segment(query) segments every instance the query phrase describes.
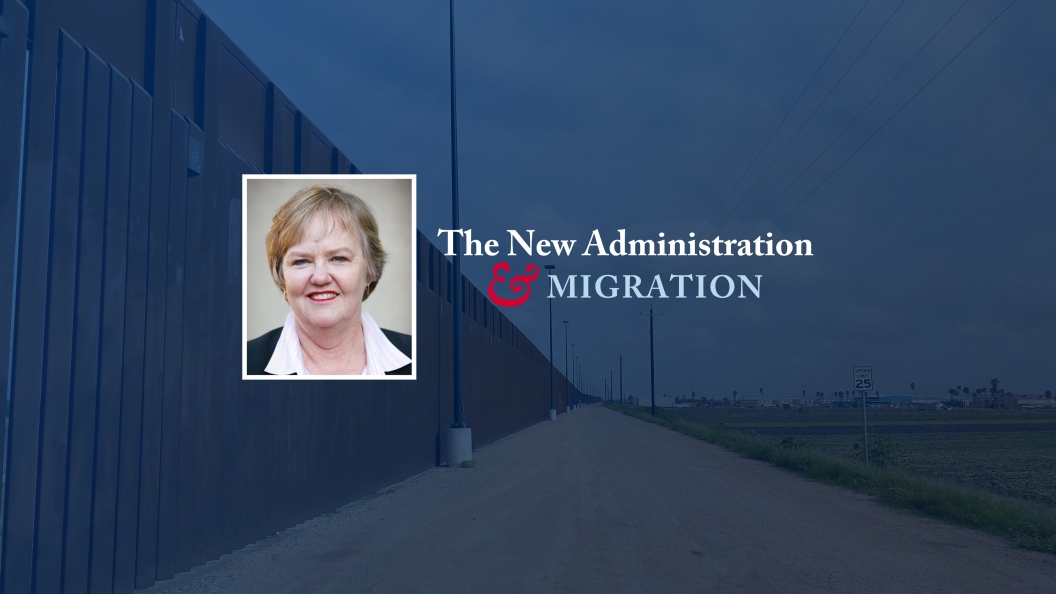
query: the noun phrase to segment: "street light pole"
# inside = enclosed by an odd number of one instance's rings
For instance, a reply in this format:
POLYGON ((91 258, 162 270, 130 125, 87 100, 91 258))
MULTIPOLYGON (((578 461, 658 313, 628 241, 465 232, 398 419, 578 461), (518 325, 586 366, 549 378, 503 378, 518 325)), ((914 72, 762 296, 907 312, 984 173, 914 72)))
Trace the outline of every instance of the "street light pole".
POLYGON ((620 363, 619 369, 620 371, 619 375, 620 379, 621 389, 621 395, 620 400, 621 406, 624 402, 623 396, 622 375, 622 355, 618 357, 620 363))
POLYGON ((569 409, 571 392, 570 388, 571 386, 568 365, 568 343, 567 330, 569 321, 563 321, 565 332, 565 373, 564 373, 566 380, 566 413, 569 409))
POLYGON ((573 342, 572 347, 572 355, 571 359, 572 365, 572 373, 569 377, 573 390, 569 397, 569 402, 570 410, 574 405, 574 394, 577 389, 578 391, 576 376, 576 369, 577 359, 575 355, 575 345, 573 342))
POLYGON ((575 398, 577 407, 579 406, 583 389, 582 375, 581 370, 581 366, 578 362, 579 356, 575 356, 575 361, 576 387, 576 394, 575 398))
POLYGON ((575 357, 575 369, 577 381, 576 396, 576 404, 578 408, 583 390, 584 389, 582 375, 581 364, 578 364, 578 360, 579 356, 575 357))
MULTIPOLYGON (((459 250, 456 249, 453 259, 452 281, 454 285, 453 294, 453 333, 454 339, 453 358, 454 364, 453 383, 453 422, 447 433, 447 461, 449 466, 455 466, 472 459, 472 446, 471 429, 464 424, 462 341, 461 275, 459 250)), ((453 229, 460 229, 459 214, 456 89, 455 62, 454 0, 449 1, 450 47, 451 123, 452 203, 453 229)))
MULTIPOLYGON (((550 375, 550 405, 548 413, 548 417, 550 421, 556 421, 557 416, 557 412, 554 405, 553 378, 554 367, 553 352, 552 327, 552 307, 553 299, 548 299, 549 305, 549 347, 550 353, 549 357, 550 375)), ((545 265, 544 268, 550 271, 554 270, 556 266, 552 265, 545 265)))

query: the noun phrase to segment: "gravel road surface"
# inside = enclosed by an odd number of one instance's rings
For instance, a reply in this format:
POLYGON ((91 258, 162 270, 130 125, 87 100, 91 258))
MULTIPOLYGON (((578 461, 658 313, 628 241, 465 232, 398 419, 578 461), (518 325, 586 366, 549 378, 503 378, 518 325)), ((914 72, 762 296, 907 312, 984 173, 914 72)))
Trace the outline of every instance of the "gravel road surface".
POLYGON ((561 416, 557 423, 542 423, 475 452, 476 468, 435 468, 377 494, 150 589, 177 593, 434 592, 444 593, 581 592, 658 592, 1056 592, 1056 556, 1015 550, 999 539, 883 507, 867 496, 807 481, 780 469, 739 457, 714 446, 597 406, 588 406, 561 416))

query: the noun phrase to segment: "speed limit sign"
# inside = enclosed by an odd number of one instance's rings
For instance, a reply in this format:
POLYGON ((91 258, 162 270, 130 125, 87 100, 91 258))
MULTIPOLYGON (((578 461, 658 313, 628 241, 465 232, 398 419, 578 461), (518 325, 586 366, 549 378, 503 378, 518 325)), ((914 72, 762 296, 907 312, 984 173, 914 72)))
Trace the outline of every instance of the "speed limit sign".
POLYGON ((873 387, 871 366, 863 366, 861 367, 853 367, 854 385, 854 390, 872 390, 873 387))

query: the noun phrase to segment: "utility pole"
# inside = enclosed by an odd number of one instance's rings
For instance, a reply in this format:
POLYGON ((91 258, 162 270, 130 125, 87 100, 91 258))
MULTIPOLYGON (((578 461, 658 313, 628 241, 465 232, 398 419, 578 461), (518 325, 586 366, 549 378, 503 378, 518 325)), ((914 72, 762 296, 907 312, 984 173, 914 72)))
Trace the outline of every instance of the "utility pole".
POLYGON ((618 357, 618 358, 620 362, 619 371, 620 369, 619 377, 620 375, 621 393, 620 400, 621 406, 624 402, 623 394, 622 377, 622 355, 618 357))
POLYGON ((651 414, 655 417, 655 379, 654 356, 653 325, 653 317, 664 313, 654 314, 652 306, 651 304, 649 314, 639 314, 641 315, 649 315, 650 329, 650 369, 651 391, 651 414))
MULTIPOLYGON (((554 362, 553 357, 552 316, 552 307, 553 299, 548 299, 549 305, 549 353, 550 373, 550 405, 548 413, 548 417, 550 421, 556 421, 557 413, 554 404, 553 381, 554 362)), ((550 271, 554 270, 556 266, 552 265, 545 265, 544 268, 550 271)))
POLYGON ((610 394, 610 398, 609 399, 611 403, 614 399, 615 398, 612 397, 614 393, 613 384, 613 372, 610 368, 610 377, 609 382, 610 394))
MULTIPOLYGON (((462 346, 462 318, 460 256, 460 250, 456 248, 453 261, 452 281, 454 285, 453 290, 453 336, 454 340, 453 357, 454 368, 453 379, 453 422, 447 433, 447 461, 449 466, 455 466, 472 459, 472 446, 471 429, 465 426, 464 419, 462 346)), ((459 216, 457 126, 455 54, 454 0, 449 0, 450 50, 451 129, 452 171, 452 197, 453 229, 460 229, 459 216)))

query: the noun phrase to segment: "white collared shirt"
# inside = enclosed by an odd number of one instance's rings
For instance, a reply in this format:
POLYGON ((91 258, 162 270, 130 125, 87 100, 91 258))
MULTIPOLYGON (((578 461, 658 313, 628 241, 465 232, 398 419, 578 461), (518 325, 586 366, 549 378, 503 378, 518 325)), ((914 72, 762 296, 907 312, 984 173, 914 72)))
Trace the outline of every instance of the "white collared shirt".
MULTIPOLYGON (((392 371, 410 364, 411 360, 389 341, 378 325, 366 311, 361 309, 360 313, 366 354, 366 364, 360 375, 384 375, 388 371, 392 371)), ((275 375, 311 375, 304 366, 303 353, 295 325, 293 311, 288 315, 274 351, 265 369, 267 373, 275 375)))

